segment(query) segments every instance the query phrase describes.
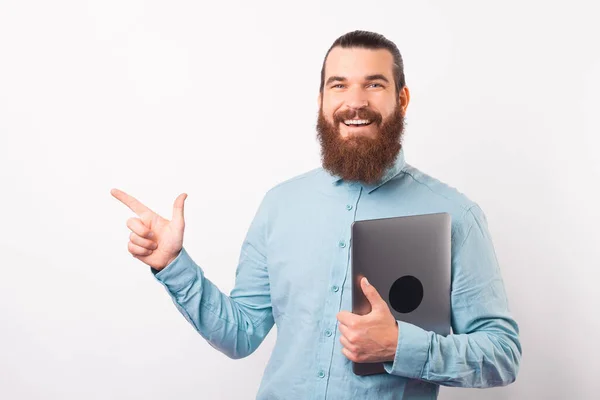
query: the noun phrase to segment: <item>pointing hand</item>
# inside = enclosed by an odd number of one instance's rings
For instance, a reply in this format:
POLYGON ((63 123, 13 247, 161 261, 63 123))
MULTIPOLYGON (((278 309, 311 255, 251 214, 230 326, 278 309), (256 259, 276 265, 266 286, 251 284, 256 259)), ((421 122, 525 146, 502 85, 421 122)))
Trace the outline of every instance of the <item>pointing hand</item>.
POLYGON ((131 218, 127 220, 127 227, 131 230, 130 239, 128 243, 128 251, 136 258, 157 270, 161 270, 177 257, 182 248, 185 224, 184 219, 184 202, 187 197, 185 193, 179 194, 174 203, 172 221, 163 218, 133 197, 117 189, 112 189, 110 194, 130 208, 139 218, 131 218))

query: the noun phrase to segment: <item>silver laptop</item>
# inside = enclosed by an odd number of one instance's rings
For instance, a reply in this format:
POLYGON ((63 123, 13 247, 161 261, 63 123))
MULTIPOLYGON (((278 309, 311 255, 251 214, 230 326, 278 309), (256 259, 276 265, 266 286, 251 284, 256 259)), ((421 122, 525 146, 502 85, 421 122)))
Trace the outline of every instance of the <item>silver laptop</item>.
MULTIPOLYGON (((362 292, 360 281, 364 275, 388 304, 391 312, 397 320, 402 320, 425 329, 445 336, 451 333, 450 293, 451 289, 451 216, 447 212, 418 215, 355 221, 351 228, 352 313, 363 315, 369 313, 371 309, 370 304, 362 292)), ((366 375, 386 373, 382 363, 353 363, 353 372, 358 375, 366 375)))

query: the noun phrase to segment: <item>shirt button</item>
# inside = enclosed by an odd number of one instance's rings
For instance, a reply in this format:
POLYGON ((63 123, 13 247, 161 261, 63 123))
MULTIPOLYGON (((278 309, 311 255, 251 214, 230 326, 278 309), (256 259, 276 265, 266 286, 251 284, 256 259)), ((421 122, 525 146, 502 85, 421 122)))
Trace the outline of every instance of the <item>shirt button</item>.
POLYGON ((352 205, 348 204, 347 206, 346 204, 346 209, 349 210, 351 210, 353 208, 352 205))
POLYGON ((334 285, 333 287, 332 285, 332 289, 334 292, 338 292, 339 288, 338 286, 334 285))
POLYGON ((323 378, 325 375, 324 371, 320 370, 318 373, 318 377, 321 378, 323 378))
POLYGON ((346 245, 346 243, 342 240, 340 240, 339 243, 339 247, 344 248, 346 245))
POLYGON ((332 331, 328 329, 325 331, 325 335, 328 337, 330 337, 332 335, 332 331))

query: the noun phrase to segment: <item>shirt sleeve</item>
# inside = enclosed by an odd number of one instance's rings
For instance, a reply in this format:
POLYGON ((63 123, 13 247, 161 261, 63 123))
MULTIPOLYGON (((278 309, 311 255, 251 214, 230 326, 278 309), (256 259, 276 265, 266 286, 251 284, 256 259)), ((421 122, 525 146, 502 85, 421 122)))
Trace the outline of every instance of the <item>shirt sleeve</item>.
POLYGON ((194 262, 184 247, 173 261, 160 271, 150 268, 155 277, 166 289, 178 310, 210 345, 233 359, 243 358, 254 352, 262 342, 274 324, 271 305, 269 278, 267 267, 266 241, 268 218, 266 195, 255 214, 242 245, 235 278, 235 284, 229 296, 220 291, 205 275, 203 269, 194 262))
POLYGON ((385 370, 391 374, 428 381, 445 386, 482 388, 507 385, 515 380, 518 372, 522 352, 518 325, 511 315, 503 282, 484 213, 478 205, 474 205, 465 213, 462 244, 456 250, 452 249, 452 283, 451 298, 452 334, 443 336, 402 321, 398 321, 399 335, 394 361, 384 363, 385 370))

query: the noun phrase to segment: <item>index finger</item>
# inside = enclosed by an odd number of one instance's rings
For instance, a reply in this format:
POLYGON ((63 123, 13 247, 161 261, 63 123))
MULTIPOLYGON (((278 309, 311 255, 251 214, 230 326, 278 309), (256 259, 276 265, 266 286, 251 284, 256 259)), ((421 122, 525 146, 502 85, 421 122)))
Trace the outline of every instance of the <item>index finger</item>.
POLYGON ((153 212, 151 210, 136 199, 135 198, 120 190, 115 188, 113 188, 110 193, 117 199, 127 206, 135 213, 139 216, 146 212, 153 212))

